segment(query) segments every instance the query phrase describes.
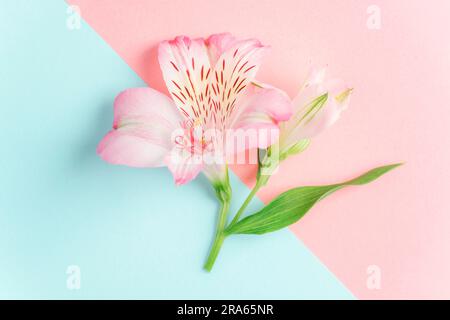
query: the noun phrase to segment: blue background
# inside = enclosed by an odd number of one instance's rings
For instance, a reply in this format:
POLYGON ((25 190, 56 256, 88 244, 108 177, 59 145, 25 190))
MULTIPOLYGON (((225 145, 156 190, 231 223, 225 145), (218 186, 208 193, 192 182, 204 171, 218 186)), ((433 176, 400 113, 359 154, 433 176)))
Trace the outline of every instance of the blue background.
MULTIPOLYGON (((80 31, 66 28, 67 6, 63 1, 22 1, 12 0, 0 2, 0 103, 1 113, 0 146, 0 298, 120 298, 192 298, 274 299, 309 298, 354 298, 349 292, 291 232, 286 230, 263 236, 235 236, 227 239, 212 273, 203 272, 202 267, 213 236, 217 213, 217 204, 208 182, 202 176, 187 186, 175 187, 170 173, 165 169, 136 169, 110 165, 100 160, 95 153, 96 145, 112 125, 112 103, 116 94, 125 88, 146 85, 100 37, 83 22, 80 31), (68 290, 66 269, 70 264, 81 267, 81 289, 68 290)), ((234 211, 249 190, 232 174, 234 211)), ((263 204, 256 201, 252 205, 255 209, 263 204)))

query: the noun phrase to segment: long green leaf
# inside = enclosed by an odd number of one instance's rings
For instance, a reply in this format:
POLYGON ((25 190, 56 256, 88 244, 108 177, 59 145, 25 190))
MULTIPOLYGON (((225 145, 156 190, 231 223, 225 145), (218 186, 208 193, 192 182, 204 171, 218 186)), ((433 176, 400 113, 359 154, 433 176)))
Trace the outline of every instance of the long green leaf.
POLYGON ((243 219, 225 230, 225 234, 262 234, 278 230, 288 226, 296 222, 306 214, 309 210, 316 203, 330 194, 346 186, 361 185, 369 183, 391 170, 402 164, 394 164, 373 169, 356 178, 343 183, 323 186, 308 186, 295 188, 283 193, 258 212, 243 219))

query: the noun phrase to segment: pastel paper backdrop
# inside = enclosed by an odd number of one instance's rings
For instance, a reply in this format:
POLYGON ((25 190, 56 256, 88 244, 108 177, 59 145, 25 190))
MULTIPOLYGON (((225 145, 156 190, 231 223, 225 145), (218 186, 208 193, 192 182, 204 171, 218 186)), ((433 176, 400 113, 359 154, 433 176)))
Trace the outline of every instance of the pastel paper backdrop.
MULTIPOLYGON (((73 260, 70 247, 94 270, 103 270, 106 284, 107 275, 120 280, 114 285, 107 285, 111 296, 144 295, 154 297, 233 297, 235 290, 243 297, 351 297, 347 290, 303 247, 302 241, 357 298, 450 298, 450 223, 448 197, 450 188, 449 159, 450 44, 449 39, 450 3, 444 0, 426 1, 252 1, 69 1, 79 6, 84 23, 81 30, 67 31, 65 6, 57 2, 36 7, 29 1, 11 1, 2 12, 2 34, 10 35, 2 51, 3 88, 2 109, 8 120, 3 141, 10 151, 9 157, 3 157, 2 201, 3 236, 1 280, 13 289, 19 277, 26 293, 44 284, 34 278, 49 265, 55 273, 73 260), (109 167, 92 154, 96 141, 108 127, 113 95, 123 88, 143 84, 120 61, 120 57, 147 84, 161 91, 165 90, 156 56, 156 46, 159 41, 179 35, 202 36, 227 30, 241 37, 256 37, 273 47, 259 74, 259 79, 284 88, 293 98, 312 63, 328 64, 334 74, 349 81, 355 89, 351 106, 336 126, 315 140, 305 153, 287 161, 260 196, 265 203, 282 191, 297 185, 329 183, 345 179, 381 164, 404 161, 406 165, 368 186, 343 190, 327 198, 290 230, 259 238, 238 239, 225 245, 215 278, 195 273, 209 242, 208 233, 213 226, 213 199, 204 198, 201 180, 183 189, 172 189, 169 175, 160 171, 143 173, 132 169, 109 167), (258 270, 270 292, 232 286, 218 290, 219 283, 232 275, 244 280, 253 270, 258 270), (172 199, 170 208, 152 193, 163 189, 180 202, 195 198, 195 207, 181 215, 172 199), (375 4, 381 11, 381 28, 373 31, 367 27, 367 7, 375 4), (367 286, 367 267, 377 265, 381 272, 381 289, 372 291, 367 286), (181 271, 186 287, 197 281, 199 290, 179 289, 172 281, 164 282, 181 271), (279 279, 260 258, 271 255, 277 270, 284 270, 286 278, 279 279), (50 248, 46 264, 37 250, 27 254, 31 243, 50 248), (198 245, 177 257, 175 244, 182 241, 192 246, 193 236, 198 245), (98 249, 115 273, 94 260, 98 249), (78 244, 71 242, 70 223, 77 228, 78 244), (194 229, 180 238, 180 225, 188 224, 194 229), (72 124, 78 108, 84 111, 76 126, 72 124), (67 198, 76 201, 75 209, 67 209, 67 198), (77 143, 84 151, 73 160, 77 143), (35 190, 50 185, 54 195, 44 188, 40 196, 35 190), (190 265, 187 271, 176 267, 176 262, 190 265), (185 218, 198 212, 208 218, 185 218), (134 230, 143 220, 149 228, 134 230), (23 201, 22 192, 31 196, 33 201, 23 201), (26 153, 27 146, 35 146, 35 152, 26 153), (63 153, 52 145, 64 144, 63 153), (137 276, 122 276, 125 269, 137 276), (136 184, 137 193, 125 189, 136 184), (142 272, 143 266, 149 271, 147 279, 142 272), (17 90, 25 82, 26 92, 17 90), (120 249, 111 249, 110 241, 120 249), (34 254, 38 262, 33 269, 34 254), (146 215, 150 209, 156 216, 146 215)), ((247 185, 252 184, 251 168, 233 168, 247 185)), ((235 180, 237 200, 245 196, 246 190, 235 180)), ((98 286, 89 296, 108 295, 98 286)), ((49 274, 45 275, 58 289, 60 284, 49 274)), ((60 295, 56 289, 48 294, 60 295)))
MULTIPOLYGON (((303 298, 352 299, 353 295, 288 229, 261 239, 249 236, 231 238, 223 249, 213 274, 206 273, 202 268, 213 236, 218 206, 212 189, 203 177, 186 186, 176 187, 167 169, 137 169, 108 165, 95 154, 96 144, 112 126, 112 105, 115 95, 124 88, 146 85, 98 34, 81 20, 81 29, 71 29, 65 26, 70 13, 63 1, 44 2, 11 0, 0 2, 0 32, 2 39, 0 50, 0 97, 3 122, 0 138, 2 148, 0 162, 0 298, 83 299, 101 298, 134 299, 296 299, 303 298)), ((246 186, 232 173, 231 177, 235 195, 234 211, 247 192, 246 186)), ((260 207, 263 203, 256 201, 253 208, 260 207)))

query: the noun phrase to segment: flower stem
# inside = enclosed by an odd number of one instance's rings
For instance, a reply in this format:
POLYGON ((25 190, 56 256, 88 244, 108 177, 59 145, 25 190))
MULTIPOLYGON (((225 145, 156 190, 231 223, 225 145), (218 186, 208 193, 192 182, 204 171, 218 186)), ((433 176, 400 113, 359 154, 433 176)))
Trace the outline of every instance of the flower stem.
POLYGON ((221 201, 221 205, 218 222, 216 232, 215 238, 208 257, 206 262, 204 266, 204 269, 209 272, 212 270, 213 266, 222 246, 223 242, 225 238, 224 231, 226 223, 229 206, 229 202, 230 201, 226 200, 221 201))
POLYGON ((267 176, 258 176, 255 186, 253 188, 236 214, 229 226, 230 227, 237 223, 239 219, 256 194, 260 189, 262 187, 266 184, 269 178, 268 174, 267 176))
POLYGON ((209 272, 210 272, 214 265, 216 259, 219 253, 225 237, 224 231, 227 223, 227 217, 229 209, 229 205, 231 200, 232 190, 229 181, 228 170, 226 166, 225 176, 221 179, 213 183, 217 198, 221 204, 216 231, 216 235, 206 262, 203 268, 209 272))

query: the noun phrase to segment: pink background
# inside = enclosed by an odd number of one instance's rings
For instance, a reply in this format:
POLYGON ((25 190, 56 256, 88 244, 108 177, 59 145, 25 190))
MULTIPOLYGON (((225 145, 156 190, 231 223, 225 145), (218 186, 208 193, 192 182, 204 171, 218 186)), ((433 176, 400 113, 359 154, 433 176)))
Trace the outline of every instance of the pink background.
MULTIPOLYGON (((327 198, 291 229, 358 298, 450 298, 450 207, 448 200, 450 185, 450 143, 449 139, 450 95, 450 2, 446 0, 421 1, 401 0, 327 0, 314 1, 282 0, 213 1, 209 0, 142 1, 73 0, 69 2, 80 6, 82 16, 151 87, 166 92, 156 57, 156 46, 159 41, 183 34, 195 37, 228 30, 240 37, 255 37, 272 46, 272 51, 259 73, 259 79, 282 88, 294 97, 311 64, 328 64, 332 73, 350 82, 355 89, 351 106, 335 126, 315 140, 305 153, 287 160, 267 188, 258 193, 265 203, 282 191, 298 185, 331 183, 354 176, 374 166, 401 161, 406 165, 368 186, 343 190, 327 198), (381 290, 369 290, 366 285, 368 265, 378 265, 381 270, 381 290), (369 16, 366 11, 371 3, 381 8, 381 30, 369 30, 365 24, 369 16)), ((249 186, 252 182, 248 168, 233 168, 249 186)))

